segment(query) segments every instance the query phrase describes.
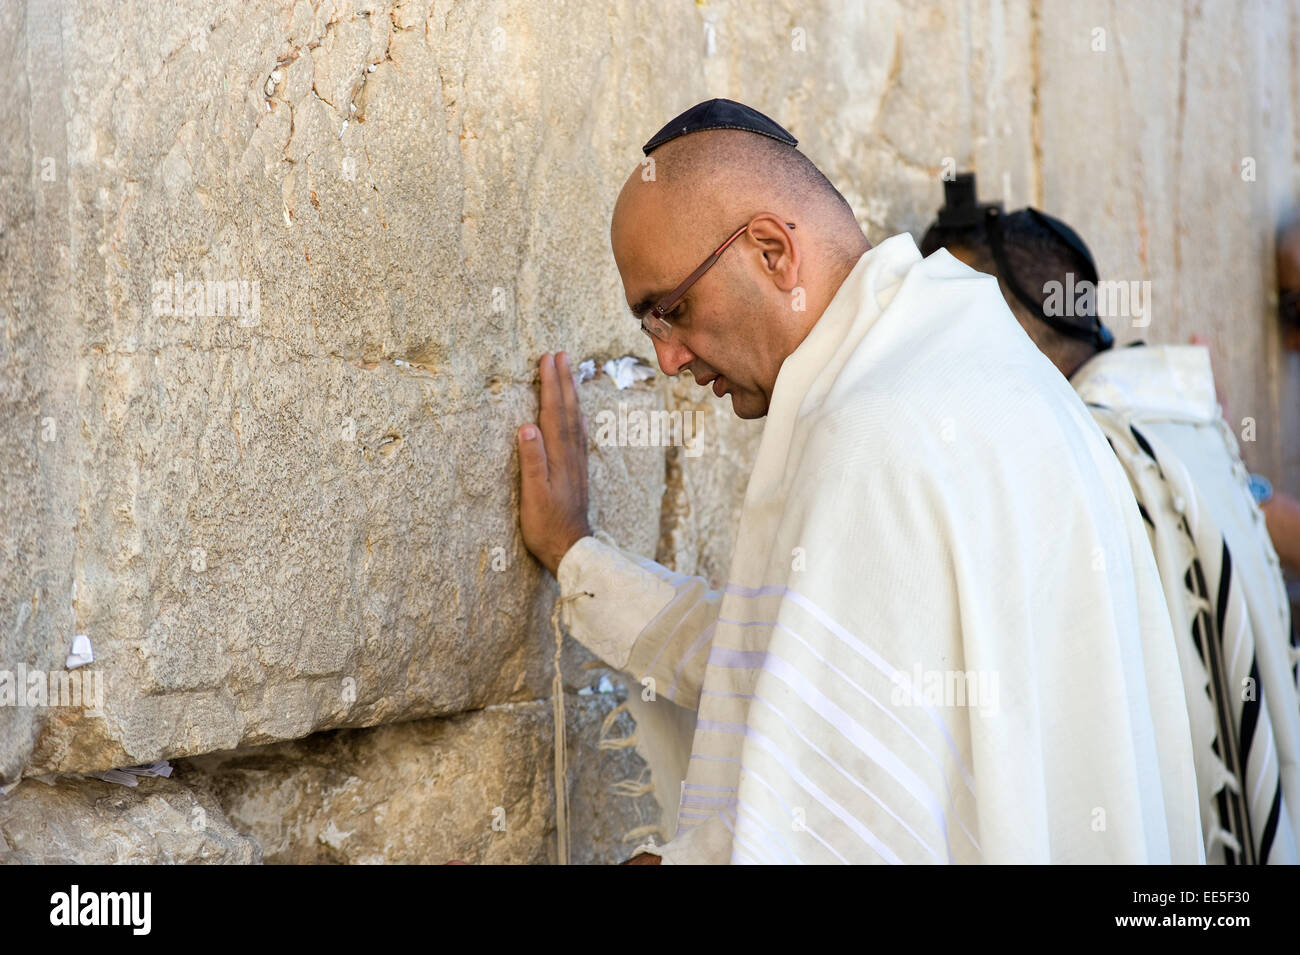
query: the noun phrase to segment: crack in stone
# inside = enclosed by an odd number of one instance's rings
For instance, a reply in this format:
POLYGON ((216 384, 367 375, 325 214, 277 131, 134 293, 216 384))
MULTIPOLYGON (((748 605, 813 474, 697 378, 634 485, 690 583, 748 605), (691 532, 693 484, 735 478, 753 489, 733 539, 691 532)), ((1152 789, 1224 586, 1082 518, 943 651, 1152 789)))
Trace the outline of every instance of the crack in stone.
POLYGON ((670 570, 676 571, 676 540, 683 511, 681 504, 685 494, 679 447, 670 446, 665 449, 665 476, 664 491, 661 499, 659 533, 655 557, 656 562, 670 570))

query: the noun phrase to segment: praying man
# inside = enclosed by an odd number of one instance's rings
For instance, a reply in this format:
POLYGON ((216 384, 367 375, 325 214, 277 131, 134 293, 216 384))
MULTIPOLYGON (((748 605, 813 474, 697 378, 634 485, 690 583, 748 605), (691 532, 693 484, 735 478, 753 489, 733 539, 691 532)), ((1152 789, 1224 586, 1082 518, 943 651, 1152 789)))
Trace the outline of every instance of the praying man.
POLYGON ((627 300, 668 376, 688 371, 743 418, 766 418, 745 498, 727 582, 718 590, 598 539, 587 521, 587 431, 566 353, 541 356, 539 421, 519 428, 522 536, 527 547, 558 579, 568 631, 606 663, 696 716, 672 839, 638 847, 634 864, 953 863, 1204 863, 1190 732, 1169 616, 1140 514, 1123 472, 1083 404, 1019 327, 992 280, 942 251, 925 259, 905 232, 871 247, 846 201, 778 123, 741 104, 715 98, 674 118, 643 147, 656 176, 633 169, 613 209, 610 242, 627 300), (996 706, 955 694, 929 692, 935 686, 997 687, 996 706))
MULTIPOLYGON (((921 242, 922 253, 944 249, 973 268, 996 277, 1015 318, 1087 406, 1126 473, 1146 527, 1164 589, 1181 665, 1199 794, 1203 841, 1208 864, 1298 864, 1300 857, 1300 697, 1296 673, 1300 642, 1292 625, 1280 559, 1300 543, 1285 533, 1270 541, 1271 518, 1297 505, 1283 494, 1273 502, 1270 482, 1246 471, 1234 434, 1223 419, 1206 346, 1135 343, 1114 349, 1114 336, 1101 320, 1105 297, 1092 256, 1082 238, 1064 222, 1031 207, 1006 214, 999 203, 977 203, 973 173, 945 182, 945 205, 921 242), (1078 297, 1055 300, 1063 288, 1079 288, 1078 297)), ((1112 314, 1144 328, 1150 316, 1112 314)))

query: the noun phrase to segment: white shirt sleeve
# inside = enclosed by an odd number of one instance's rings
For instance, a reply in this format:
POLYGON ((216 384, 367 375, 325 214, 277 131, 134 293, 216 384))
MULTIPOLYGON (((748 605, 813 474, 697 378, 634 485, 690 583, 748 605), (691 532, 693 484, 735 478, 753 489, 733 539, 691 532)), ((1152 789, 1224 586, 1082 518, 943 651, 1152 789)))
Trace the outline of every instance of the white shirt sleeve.
POLYGON ((612 667, 626 673, 676 704, 696 709, 722 592, 709 589, 706 579, 677 574, 651 560, 637 557, 590 535, 573 544, 556 569, 562 597, 585 594, 566 603, 566 621, 572 636, 612 667))
POLYGON ((660 856, 660 865, 699 865, 718 864, 719 860, 726 860, 730 855, 732 831, 721 815, 715 815, 704 822, 680 834, 671 841, 661 846, 650 843, 641 844, 632 854, 632 858, 642 853, 660 856))

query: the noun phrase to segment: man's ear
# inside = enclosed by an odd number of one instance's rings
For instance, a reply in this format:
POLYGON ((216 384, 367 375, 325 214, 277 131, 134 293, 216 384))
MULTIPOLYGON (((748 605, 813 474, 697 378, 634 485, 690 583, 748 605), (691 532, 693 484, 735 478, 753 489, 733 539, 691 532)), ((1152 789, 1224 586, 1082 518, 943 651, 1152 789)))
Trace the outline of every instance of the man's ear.
POLYGON ((765 266, 777 287, 787 293, 798 285, 800 254, 794 233, 781 218, 770 213, 762 213, 750 223, 750 237, 759 244, 765 266))

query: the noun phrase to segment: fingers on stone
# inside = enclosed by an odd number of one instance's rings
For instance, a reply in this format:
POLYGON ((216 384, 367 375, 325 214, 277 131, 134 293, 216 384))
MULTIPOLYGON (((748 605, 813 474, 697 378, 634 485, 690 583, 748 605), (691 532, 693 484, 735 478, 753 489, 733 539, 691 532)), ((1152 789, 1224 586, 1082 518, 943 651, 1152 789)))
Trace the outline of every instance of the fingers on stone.
POLYGON ((557 424, 556 420, 561 414, 556 391, 557 377, 553 356, 548 353, 543 355, 539 363, 540 394, 539 421, 544 432, 551 432, 557 424))
POLYGON ((574 435, 579 433, 580 408, 576 392, 576 381, 569 363, 569 357, 566 352, 561 352, 558 357, 561 363, 558 367, 562 397, 567 421, 567 430, 574 435))
POLYGON ((540 429, 533 425, 527 425, 519 430, 520 458, 520 467, 526 483, 535 480, 547 481, 549 474, 545 443, 540 429), (534 434, 531 439, 527 437, 527 428, 532 428, 534 434))

